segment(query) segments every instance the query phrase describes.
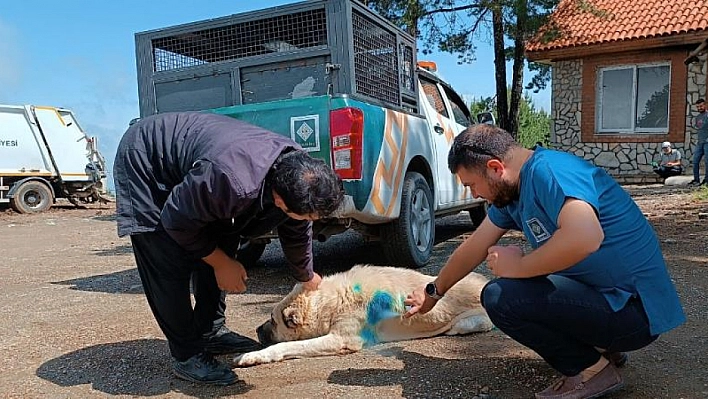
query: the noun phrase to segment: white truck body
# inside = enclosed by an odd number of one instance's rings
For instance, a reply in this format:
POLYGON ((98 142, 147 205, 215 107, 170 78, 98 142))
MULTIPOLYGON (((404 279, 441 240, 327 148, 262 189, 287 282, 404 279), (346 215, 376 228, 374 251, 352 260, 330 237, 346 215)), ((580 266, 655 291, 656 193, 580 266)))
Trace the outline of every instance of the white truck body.
POLYGON ((81 127, 72 111, 62 108, 27 105, 0 105, 0 203, 10 203, 14 209, 22 213, 39 212, 47 209, 55 202, 56 198, 65 198, 73 203, 105 200, 105 161, 97 149, 97 142, 95 138, 89 137, 81 127), (51 197, 45 198, 48 193, 51 197))
MULTIPOLYGON (((455 136, 479 120, 474 120, 460 95, 434 72, 435 63, 417 60, 416 39, 356 0, 309 0, 295 3, 136 33, 136 56, 141 117, 164 112, 185 111, 213 112, 239 119, 291 138, 311 155, 328 163, 343 180, 346 203, 331 217, 316 221, 313 226, 314 235, 320 241, 353 227, 367 239, 380 241, 390 264, 409 267, 421 267, 430 259, 435 241, 435 218, 467 210, 474 224, 479 225, 486 215, 485 201, 473 198, 472 194, 447 167, 447 156, 455 136)), ((249 256, 239 249, 238 259, 258 259, 271 236, 251 239, 249 256)))

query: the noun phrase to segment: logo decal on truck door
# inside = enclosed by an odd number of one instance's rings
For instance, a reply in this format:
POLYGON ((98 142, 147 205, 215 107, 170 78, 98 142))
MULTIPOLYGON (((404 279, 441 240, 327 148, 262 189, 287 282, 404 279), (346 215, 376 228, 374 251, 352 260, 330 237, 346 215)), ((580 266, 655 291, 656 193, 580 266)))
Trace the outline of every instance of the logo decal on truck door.
POLYGON ((290 117, 291 127, 291 139, 301 146, 306 151, 320 151, 319 124, 319 115, 315 114, 316 115, 310 115, 294 117, 290 117))

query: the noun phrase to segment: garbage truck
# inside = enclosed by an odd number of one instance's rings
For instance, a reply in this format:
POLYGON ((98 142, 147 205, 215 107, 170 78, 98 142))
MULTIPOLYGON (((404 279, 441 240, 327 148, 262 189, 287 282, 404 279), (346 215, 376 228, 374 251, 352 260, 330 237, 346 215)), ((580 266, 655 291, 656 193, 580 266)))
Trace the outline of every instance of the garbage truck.
MULTIPOLYGON (((474 224, 479 225, 486 215, 486 202, 477 198, 447 167, 447 156, 454 137, 471 125, 491 119, 489 112, 474 118, 462 98, 438 73, 435 62, 418 60, 415 39, 358 1, 346 0, 310 0, 212 19, 135 33, 140 117, 175 111, 212 112, 243 120, 289 137, 312 155, 327 162, 344 181, 345 203, 331 218, 316 221, 312 229, 319 241, 352 228, 368 240, 379 241, 391 265, 421 267, 429 261, 435 241, 435 218, 467 210, 474 224)), ((239 259, 258 259, 269 237, 257 237, 249 240, 250 255, 239 254, 239 259)))
POLYGON ((97 138, 89 137, 79 124, 73 112, 68 109, 56 107, 28 105, 0 105, 0 203, 9 203, 14 210, 20 213, 35 213, 46 211, 61 197, 76 205, 97 202, 107 202, 112 200, 106 191, 106 161, 97 149, 97 138))

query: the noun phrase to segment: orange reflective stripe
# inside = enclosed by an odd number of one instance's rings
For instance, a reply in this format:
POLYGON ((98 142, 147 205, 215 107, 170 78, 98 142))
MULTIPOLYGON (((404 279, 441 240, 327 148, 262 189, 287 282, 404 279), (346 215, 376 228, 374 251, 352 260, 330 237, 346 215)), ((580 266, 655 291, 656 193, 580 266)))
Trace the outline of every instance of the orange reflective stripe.
POLYGON ((43 106, 35 106, 35 109, 40 109, 53 111, 56 115, 64 127, 66 124, 62 117, 57 108, 53 107, 43 106))
POLYGON ((389 216, 393 211, 398 195, 398 189, 402 176, 401 171, 403 164, 407 145, 406 116, 405 114, 396 113, 390 110, 386 110, 386 125, 384 133, 384 141, 391 152, 390 168, 386 163, 383 152, 380 157, 377 165, 370 201, 378 214, 389 216), (381 197, 381 187, 382 181, 392 190, 392 197, 387 206, 385 206, 381 197), (394 125, 398 127, 398 130, 401 134, 401 144, 399 148, 393 136, 395 132, 394 125))
POLYGON ((406 116, 403 114, 398 114, 400 121, 397 120, 402 137, 398 160, 395 170, 399 172, 396 174, 394 183, 392 189, 393 194, 386 213, 386 216, 390 216, 393 211, 395 203, 396 205, 399 191, 398 189, 401 183, 403 176, 403 165, 407 144, 407 133, 406 116))

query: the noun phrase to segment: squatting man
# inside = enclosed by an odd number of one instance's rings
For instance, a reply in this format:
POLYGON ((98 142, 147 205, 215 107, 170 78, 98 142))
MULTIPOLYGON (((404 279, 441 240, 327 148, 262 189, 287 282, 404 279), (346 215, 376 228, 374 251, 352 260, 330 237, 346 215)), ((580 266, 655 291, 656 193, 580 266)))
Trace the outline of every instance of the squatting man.
POLYGON ((412 292, 404 302, 411 307, 405 317, 428 312, 451 287, 485 260, 489 269, 496 277, 482 289, 481 301, 494 325, 510 337, 533 350, 564 376, 546 389, 536 394, 536 398, 594 398, 621 388, 624 382, 617 369, 627 361, 626 351, 641 349, 686 320, 678 296, 668 273, 656 235, 639 208, 621 186, 603 170, 574 155, 539 147, 534 151, 521 148, 506 131, 490 125, 475 125, 455 138, 448 157, 448 166, 473 193, 491 203, 487 218, 452 254, 433 282, 412 292), (533 250, 527 253, 517 246, 498 246, 497 241, 510 229, 522 231, 533 250))

